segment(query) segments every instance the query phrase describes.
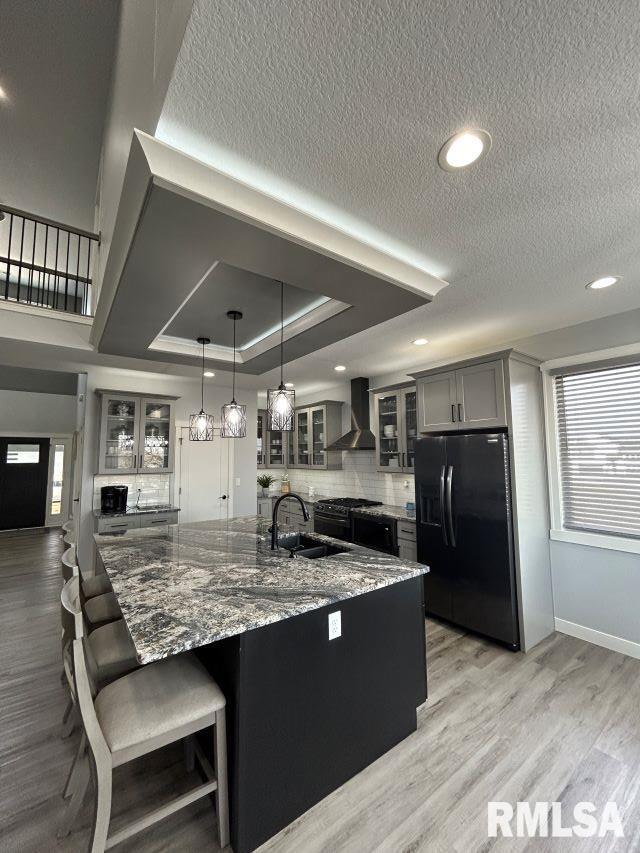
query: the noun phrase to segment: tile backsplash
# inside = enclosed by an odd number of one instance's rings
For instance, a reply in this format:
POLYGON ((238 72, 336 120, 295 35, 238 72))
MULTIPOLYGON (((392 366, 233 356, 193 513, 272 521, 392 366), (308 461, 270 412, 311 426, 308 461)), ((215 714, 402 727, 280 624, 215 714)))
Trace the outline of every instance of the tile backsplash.
MULTIPOLYGON (((376 470, 376 451, 343 452, 343 469, 334 471, 309 471, 301 469, 290 469, 289 474, 292 490, 308 491, 309 485, 314 487, 316 494, 338 497, 362 497, 395 506, 404 506, 406 502, 415 500, 414 476, 410 474, 388 474, 376 470)), ((270 471, 277 479, 272 488, 276 491, 280 490, 279 471, 270 471)))
POLYGON ((93 509, 100 509, 101 487, 109 485, 128 485, 128 506, 135 506, 137 501, 140 506, 159 504, 173 504, 173 474, 159 474, 117 475, 94 475, 93 502, 93 509), (141 492, 138 502, 138 488, 141 492))

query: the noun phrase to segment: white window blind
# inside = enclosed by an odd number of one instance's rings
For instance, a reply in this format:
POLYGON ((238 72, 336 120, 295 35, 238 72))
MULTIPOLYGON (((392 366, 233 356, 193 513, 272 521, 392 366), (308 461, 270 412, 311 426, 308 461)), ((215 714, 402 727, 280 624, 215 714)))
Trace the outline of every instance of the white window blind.
POLYGON ((563 527, 569 529, 640 538, 640 364, 555 376, 556 414, 563 527))

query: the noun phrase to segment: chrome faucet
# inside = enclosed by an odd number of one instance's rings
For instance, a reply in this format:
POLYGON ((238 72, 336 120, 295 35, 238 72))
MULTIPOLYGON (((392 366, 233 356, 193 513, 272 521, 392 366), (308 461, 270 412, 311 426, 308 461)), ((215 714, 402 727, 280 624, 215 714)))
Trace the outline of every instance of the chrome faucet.
POLYGON ((309 520, 310 516, 303 500, 297 493, 289 492, 291 493, 282 494, 276 501, 273 508, 272 519, 272 525, 270 529, 271 535, 271 549, 276 550, 278 546, 278 531, 277 516, 280 503, 287 498, 295 498, 301 505, 305 522, 309 520))

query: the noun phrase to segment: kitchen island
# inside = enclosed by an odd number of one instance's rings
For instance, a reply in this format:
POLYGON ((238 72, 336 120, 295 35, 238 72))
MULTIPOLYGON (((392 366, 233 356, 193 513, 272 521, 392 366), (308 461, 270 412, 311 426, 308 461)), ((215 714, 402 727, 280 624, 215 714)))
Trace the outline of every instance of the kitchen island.
POLYGON ((313 539, 345 549, 342 553, 315 559, 291 558, 287 550, 271 551, 265 518, 251 517, 95 536, 99 559, 108 573, 141 664, 194 649, 225 692, 227 702, 232 845, 237 853, 250 852, 416 729, 416 709, 426 698, 423 580, 427 567, 313 533, 313 539))

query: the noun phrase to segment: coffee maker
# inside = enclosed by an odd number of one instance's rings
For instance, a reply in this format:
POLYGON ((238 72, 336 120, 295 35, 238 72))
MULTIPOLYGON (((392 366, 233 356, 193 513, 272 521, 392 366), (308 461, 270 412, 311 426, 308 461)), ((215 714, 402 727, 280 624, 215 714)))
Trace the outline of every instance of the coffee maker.
POLYGON ((126 513, 128 492, 128 487, 124 485, 113 485, 111 486, 105 486, 101 488, 101 512, 104 514, 126 513))

